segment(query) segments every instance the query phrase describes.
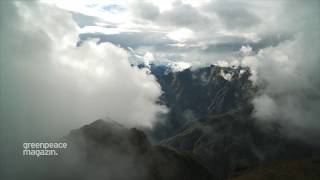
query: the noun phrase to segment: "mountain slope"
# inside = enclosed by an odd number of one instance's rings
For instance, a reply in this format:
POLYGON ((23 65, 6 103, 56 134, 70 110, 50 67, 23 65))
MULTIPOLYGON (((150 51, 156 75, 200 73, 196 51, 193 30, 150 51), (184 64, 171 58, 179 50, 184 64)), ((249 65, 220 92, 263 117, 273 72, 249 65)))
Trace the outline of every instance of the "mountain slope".
POLYGON ((171 72, 167 74, 155 74, 159 83, 161 86, 164 93, 160 98, 160 102, 168 106, 169 112, 164 119, 166 119, 165 122, 161 122, 155 126, 153 133, 154 133, 155 139, 161 139, 169 137, 177 133, 179 130, 186 122, 196 120, 210 114, 219 114, 227 112, 234 109, 248 109, 252 108, 250 104, 251 99, 255 90, 250 80, 249 79, 250 73, 248 69, 239 67, 235 68, 227 67, 222 67, 211 65, 211 66, 193 70, 189 69, 179 72, 171 72))
POLYGON ((286 161, 276 162, 269 164, 261 166, 259 166, 242 173, 235 177, 231 178, 233 180, 267 180, 271 179, 284 180, 302 180, 300 179, 307 180, 313 180, 320 179, 320 160, 318 159, 314 159, 310 158, 312 159, 306 159, 286 161))
POLYGON ((195 155, 203 165, 209 169, 216 179, 224 179, 238 172, 255 166, 280 160, 292 160, 300 158, 309 157, 320 152, 318 148, 298 140, 287 137, 281 130, 282 127, 275 123, 270 124, 266 127, 258 121, 252 117, 253 107, 251 102, 254 97, 257 90, 249 79, 250 73, 248 69, 239 67, 235 68, 231 67, 225 67, 211 66, 193 70, 189 69, 179 72, 173 72, 156 76, 164 92, 161 101, 169 107, 169 114, 165 117, 166 121, 155 126, 153 134, 156 138, 161 139, 161 145, 173 148, 179 151, 186 151, 195 155))
POLYGON ((319 152, 318 148, 309 145, 297 140, 288 138, 277 130, 277 128, 263 129, 257 124, 255 120, 245 114, 247 113, 236 111, 235 111, 220 115, 213 115, 200 119, 196 122, 188 124, 183 127, 183 130, 174 136, 164 140, 160 144, 164 146, 172 147, 180 151, 187 151, 193 153, 200 161, 205 166, 206 166, 217 179, 225 179, 229 176, 239 171, 259 165, 277 160, 290 160, 304 157, 308 157, 319 152))
POLYGON ((84 180, 110 180, 167 180, 176 179, 195 180, 193 179, 207 180, 212 179, 211 174, 189 154, 184 154, 166 147, 158 146, 151 146, 145 134, 136 128, 128 129, 117 123, 109 120, 109 121, 98 120, 77 130, 73 130, 66 138, 69 147, 67 152, 59 155, 59 160, 50 164, 52 167, 46 175, 46 179, 73 180, 71 179, 84 180))

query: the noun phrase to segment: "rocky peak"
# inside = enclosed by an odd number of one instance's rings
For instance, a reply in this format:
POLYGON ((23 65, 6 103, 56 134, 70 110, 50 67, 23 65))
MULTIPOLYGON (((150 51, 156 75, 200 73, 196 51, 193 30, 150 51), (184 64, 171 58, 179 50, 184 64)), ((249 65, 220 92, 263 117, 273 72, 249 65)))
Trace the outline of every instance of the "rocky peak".
POLYGON ((67 152, 60 155, 56 163, 50 163, 54 168, 49 168, 51 176, 43 179, 78 180, 163 180, 179 179, 192 180, 196 179, 203 180, 211 180, 212 176, 207 169, 194 159, 192 155, 184 154, 166 147, 158 146, 152 146, 148 140, 144 132, 138 129, 134 128, 129 129, 110 119, 108 120, 99 120, 72 131, 69 135, 64 138, 68 143, 69 148, 67 152))

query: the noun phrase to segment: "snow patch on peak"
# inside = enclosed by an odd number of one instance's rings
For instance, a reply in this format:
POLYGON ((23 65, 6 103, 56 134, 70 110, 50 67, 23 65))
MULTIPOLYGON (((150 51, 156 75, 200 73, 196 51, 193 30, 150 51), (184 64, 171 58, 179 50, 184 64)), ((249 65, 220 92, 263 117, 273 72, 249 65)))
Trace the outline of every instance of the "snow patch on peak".
POLYGON ((179 72, 189 68, 191 67, 191 63, 186 62, 182 61, 176 61, 172 62, 169 62, 168 65, 171 69, 171 71, 175 72, 179 72))
POLYGON ((221 78, 222 76, 225 80, 230 81, 231 81, 231 80, 233 76, 231 73, 225 73, 224 70, 221 70, 220 72, 221 78))

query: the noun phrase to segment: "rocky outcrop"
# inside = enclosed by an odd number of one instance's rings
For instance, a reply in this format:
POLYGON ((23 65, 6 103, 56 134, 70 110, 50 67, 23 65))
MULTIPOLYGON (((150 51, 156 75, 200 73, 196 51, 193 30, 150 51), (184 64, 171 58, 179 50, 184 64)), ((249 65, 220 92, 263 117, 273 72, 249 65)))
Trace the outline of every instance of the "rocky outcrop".
POLYGON ((157 146, 151 146, 145 134, 136 128, 128 129, 115 122, 111 121, 98 120, 77 130, 73 130, 69 135, 64 138, 68 142, 69 146, 66 153, 61 154, 55 164, 50 164, 55 168, 48 168, 52 170, 45 175, 51 174, 45 179, 73 180, 71 179, 84 180, 173 180, 177 179, 192 180, 196 179, 203 180, 211 180, 212 177, 208 170, 195 160, 191 154, 182 153, 167 147, 157 146))
POLYGON ((192 70, 188 69, 180 72, 173 72, 166 74, 155 74, 159 83, 161 86, 164 93, 161 97, 161 103, 166 105, 169 109, 169 113, 165 115, 166 122, 157 124, 154 129, 153 134, 157 140, 169 137, 177 133, 186 122, 196 120, 211 114, 222 114, 235 109, 245 109, 252 108, 249 102, 250 102, 255 92, 255 89, 249 79, 250 74, 249 69, 240 67, 221 67, 212 65, 210 66, 192 70))

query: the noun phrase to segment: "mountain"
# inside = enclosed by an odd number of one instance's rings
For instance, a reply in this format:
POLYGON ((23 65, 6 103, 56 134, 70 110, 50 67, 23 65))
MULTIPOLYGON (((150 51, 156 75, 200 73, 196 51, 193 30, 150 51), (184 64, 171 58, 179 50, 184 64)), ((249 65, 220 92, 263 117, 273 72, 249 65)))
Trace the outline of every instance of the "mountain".
POLYGON ((160 99, 160 103, 165 104, 169 109, 169 113, 165 115, 165 123, 161 122, 155 126, 154 133, 154 139, 162 139, 174 135, 186 122, 196 120, 209 114, 219 114, 227 112, 234 109, 252 109, 250 102, 253 96, 255 89, 249 79, 250 74, 249 69, 240 67, 222 67, 211 65, 211 66, 195 69, 188 69, 178 72, 171 72, 159 75, 156 67, 150 69, 153 74, 155 75, 164 92, 160 99))
POLYGON ((196 179, 203 180, 211 180, 212 177, 208 170, 195 160, 192 154, 179 152, 170 148, 161 146, 152 146, 143 132, 135 128, 128 129, 117 123, 111 120, 98 120, 79 129, 73 131, 63 139, 68 142, 68 147, 67 151, 59 156, 55 163, 50 163, 49 172, 46 173, 45 179, 49 179, 70 180, 74 179, 95 180, 109 179, 116 180, 168 180, 179 179, 192 180, 196 179))
POLYGON ((284 161, 276 162, 256 167, 231 178, 233 180, 267 180, 271 179, 284 180, 302 180, 300 179, 307 180, 311 180, 320 179, 320 159, 316 157, 312 158, 302 159, 288 161, 284 161))
MULTIPOLYGON (((282 160, 293 160, 301 158, 309 157, 320 152, 318 147, 308 144, 296 139, 290 138, 280 130, 283 128, 278 124, 274 123, 265 127, 251 115, 254 110, 251 102, 258 90, 252 83, 249 78, 251 76, 249 69, 240 67, 222 67, 211 65, 212 66, 195 69, 187 69, 177 72, 172 72, 161 74, 154 73, 164 92, 159 103, 166 104, 170 112, 162 117, 164 120, 156 125, 151 135, 155 139, 160 141, 160 145, 191 153, 213 174, 216 179, 226 179, 231 176, 246 169, 272 162, 282 160)), ((150 73, 154 72, 155 67, 152 67, 150 73)))
POLYGON ((198 121, 186 124, 179 133, 171 137, 161 141, 161 145, 174 148, 180 151, 186 151, 192 153, 203 165, 209 169, 216 179, 226 179, 234 174, 255 166, 281 160, 292 160, 311 156, 320 152, 318 148, 310 145, 298 140, 289 138, 280 132, 277 126, 267 129, 262 128, 255 120, 242 111, 233 111, 219 115, 212 115, 199 119, 198 121))
POLYGON ((279 180, 282 173, 287 173, 298 164, 308 169, 299 173, 302 175, 318 168, 319 164, 308 161, 304 163, 294 163, 301 159, 306 159, 319 155, 320 148, 289 137, 282 133, 280 125, 275 123, 267 127, 263 127, 251 114, 254 110, 251 102, 257 90, 249 79, 250 75, 249 69, 240 67, 224 67, 212 66, 195 69, 190 68, 180 71, 172 71, 166 67, 152 65, 148 67, 151 73, 155 75, 164 93, 160 98, 158 103, 165 104, 169 109, 169 113, 158 115, 163 121, 155 125, 154 129, 146 134, 142 131, 135 128, 129 129, 110 119, 99 120, 72 131, 60 140, 68 143, 68 148, 58 156, 45 163, 47 172, 43 174, 42 178, 32 178, 30 179, 74 180, 100 180, 104 179, 121 180, 195 180, 247 179, 264 176, 279 180), (277 167, 282 167, 283 171, 272 168, 267 164, 273 164, 277 167), (151 138, 156 145, 151 144, 147 135, 151 138))

